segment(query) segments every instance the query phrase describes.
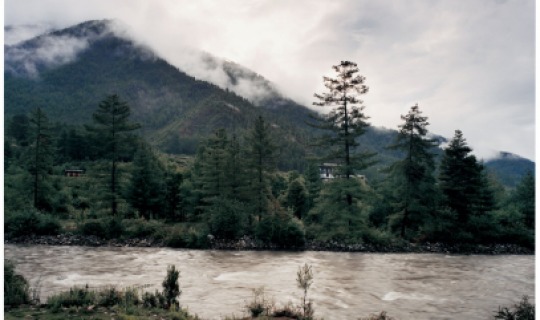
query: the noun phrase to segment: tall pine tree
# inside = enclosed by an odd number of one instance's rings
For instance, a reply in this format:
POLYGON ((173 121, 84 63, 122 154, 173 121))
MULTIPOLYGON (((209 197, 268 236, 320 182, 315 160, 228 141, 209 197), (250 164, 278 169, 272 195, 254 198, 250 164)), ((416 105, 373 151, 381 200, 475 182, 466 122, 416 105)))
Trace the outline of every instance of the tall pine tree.
POLYGON ((484 171, 484 166, 478 162, 475 156, 471 154, 472 150, 467 144, 465 138, 460 130, 456 130, 454 137, 444 151, 440 166, 439 184, 445 199, 445 203, 457 216, 457 220, 455 226, 455 231, 466 232, 461 235, 470 234, 472 225, 471 220, 472 218, 481 216, 493 209, 494 205, 492 190, 489 187, 484 171))
POLYGON ((135 156, 133 164, 134 168, 132 175, 131 183, 129 187, 128 197, 132 206, 137 210, 142 217, 148 219, 158 216, 163 209, 165 197, 164 168, 148 145, 142 142, 135 156))
POLYGON ((400 125, 396 141, 390 148, 399 150, 403 152, 403 159, 395 162, 390 168, 391 173, 389 180, 394 200, 392 200, 394 212, 393 220, 398 220, 400 225, 400 234, 403 239, 407 229, 418 230, 424 220, 428 218, 429 213, 435 210, 437 195, 433 173, 435 168, 434 161, 434 154, 430 152, 437 145, 435 141, 427 138, 427 127, 429 123, 417 105, 412 106, 407 115, 401 116, 404 123, 400 125))
POLYGON ((121 159, 122 154, 132 140, 129 133, 139 128, 140 124, 130 122, 129 118, 131 114, 130 108, 128 104, 120 99, 116 94, 107 96, 98 106, 98 110, 93 115, 94 126, 87 126, 88 130, 96 134, 100 142, 101 151, 105 158, 110 161, 109 188, 108 194, 111 206, 111 212, 113 216, 117 216, 118 206, 118 198, 120 193, 119 186, 119 179, 118 164, 121 159))
POLYGON ((47 205, 47 198, 44 191, 47 180, 52 171, 53 149, 53 143, 50 131, 50 127, 48 118, 44 112, 38 106, 32 113, 30 119, 29 133, 31 141, 29 159, 28 158, 29 170, 33 178, 33 184, 32 188, 33 192, 33 203, 35 208, 40 209, 46 209, 47 205))
POLYGON ((270 128, 260 115, 256 120, 252 129, 248 134, 246 139, 247 149, 246 155, 247 165, 251 180, 251 199, 253 204, 253 208, 259 222, 268 209, 268 201, 271 196, 271 192, 267 175, 275 170, 275 155, 276 147, 271 137, 270 128))

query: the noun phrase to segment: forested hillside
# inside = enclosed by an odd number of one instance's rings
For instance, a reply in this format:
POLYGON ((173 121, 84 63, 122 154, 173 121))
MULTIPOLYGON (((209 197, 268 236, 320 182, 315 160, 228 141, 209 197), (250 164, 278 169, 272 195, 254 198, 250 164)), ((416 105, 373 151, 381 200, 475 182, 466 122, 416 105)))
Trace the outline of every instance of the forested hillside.
POLYGON ((155 55, 152 51, 114 33, 107 21, 91 21, 5 48, 5 228, 7 237, 14 238, 31 234, 75 233, 103 238, 153 237, 170 246, 209 247, 211 240, 232 241, 247 237, 268 246, 302 248, 307 242, 337 245, 366 243, 381 246, 434 241, 463 244, 511 243, 529 247, 534 246, 534 168, 529 161, 510 155, 485 163, 475 157, 458 127, 452 140, 430 133, 428 115, 423 115, 419 104, 412 107, 395 130, 373 127, 359 96, 370 92, 354 61, 343 61, 332 68, 338 73, 336 78, 324 77, 324 83, 329 92, 315 94, 316 105, 333 108, 330 113, 318 114, 282 96, 262 77, 230 62, 224 63, 208 55, 209 63, 222 64, 232 82, 252 81, 266 93, 252 102, 230 90, 193 78, 155 55))

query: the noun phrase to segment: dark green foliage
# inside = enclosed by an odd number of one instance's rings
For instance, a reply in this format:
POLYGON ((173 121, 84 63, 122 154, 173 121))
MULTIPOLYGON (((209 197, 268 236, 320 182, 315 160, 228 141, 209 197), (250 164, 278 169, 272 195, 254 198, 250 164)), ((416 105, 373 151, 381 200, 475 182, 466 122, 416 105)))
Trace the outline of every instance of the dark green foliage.
POLYGON ((367 227, 367 215, 364 201, 363 200, 367 195, 365 188, 359 179, 335 179, 332 181, 325 183, 315 207, 311 210, 306 218, 306 222, 309 231, 308 234, 310 238, 315 237, 320 240, 351 241, 357 241, 362 238, 362 234, 367 227), (354 199, 353 204, 349 205, 347 200, 349 196, 354 199))
POLYGON ((167 267, 167 274, 162 284, 163 288, 163 296, 164 296, 167 308, 169 309, 174 306, 179 306, 178 299, 182 291, 180 289, 178 281, 180 273, 177 269, 176 271, 175 264, 167 267))
POLYGON ((499 307, 499 309, 494 316, 494 319, 511 320, 535 320, 535 306, 529 302, 529 297, 525 295, 518 304, 514 305, 513 309, 509 309, 508 307, 502 307, 504 308, 499 307))
POLYGON ((165 236, 164 231, 166 225, 162 222, 157 220, 131 219, 126 219, 121 222, 124 226, 123 235, 127 238, 148 238, 146 237, 155 238, 161 238, 165 236))
POLYGON ((237 239, 246 234, 247 226, 247 217, 245 205, 241 202, 236 200, 219 197, 212 204, 208 209, 207 213, 208 217, 207 218, 209 230, 210 233, 219 239, 237 239))
POLYGON ((100 238, 105 239, 121 238, 124 233, 124 226, 121 219, 113 217, 111 218, 102 219, 94 220, 89 220, 87 221, 79 227, 79 232, 83 235, 91 236, 95 236, 100 238))
POLYGON ((300 179, 295 179, 290 182, 287 190, 285 200, 285 206, 291 209, 295 217, 302 219, 307 212, 308 208, 308 197, 306 189, 303 183, 300 179))
POLYGON ((509 203, 515 206, 519 212, 523 215, 523 221, 526 227, 530 229, 534 230, 535 220, 535 178, 533 174, 529 171, 522 179, 520 183, 517 186, 514 192, 510 195, 509 203))
POLYGON ((400 236, 404 239, 406 230, 411 230, 414 236, 425 221, 429 219, 429 214, 437 209, 438 195, 433 174, 435 169, 434 155, 431 150, 436 147, 435 141, 427 138, 427 117, 422 116, 417 104, 416 104, 410 110, 408 114, 400 117, 405 121, 400 127, 396 142, 389 148, 401 150, 404 155, 402 159, 393 163, 389 170, 391 175, 387 178, 386 196, 383 201, 390 205, 392 212, 389 218, 395 228, 399 230, 400 236))
POLYGON ((4 307, 9 306, 16 307, 22 304, 26 304, 30 302, 29 287, 27 280, 22 276, 15 273, 15 265, 9 260, 4 259, 4 307))
POLYGON ((275 152, 276 148, 271 135, 269 124, 265 122, 262 117, 258 117, 251 131, 246 138, 247 151, 246 153, 248 172, 251 177, 250 188, 251 188, 250 197, 253 204, 254 211, 259 221, 267 211, 268 204, 271 194, 268 178, 268 174, 275 170, 275 152))
POLYGON ((304 227, 301 221, 291 216, 289 213, 279 212, 278 213, 265 215, 256 227, 255 234, 258 239, 266 243, 271 243, 283 248, 301 248, 305 243, 305 232, 304 227))
POLYGON ((4 231, 7 238, 11 238, 28 235, 54 235, 59 234, 61 230, 61 226, 58 220, 54 217, 48 214, 38 212, 31 210, 23 211, 13 212, 5 215, 4 227, 4 231))
POLYGON ((493 194, 490 188, 485 174, 483 165, 477 161, 475 156, 468 154, 473 150, 466 143, 460 130, 456 130, 456 133, 449 145, 444 151, 444 155, 441 161, 439 178, 441 190, 444 196, 445 205, 455 212, 457 216, 457 221, 453 228, 457 238, 467 241, 473 236, 474 222, 470 220, 474 216, 481 216, 494 209, 494 204, 493 194))
POLYGON ((163 204, 166 191, 164 181, 164 168, 151 149, 146 144, 141 144, 135 156, 133 164, 134 169, 132 173, 131 183, 129 187, 128 198, 132 207, 136 209, 140 216, 146 219, 154 217, 162 216, 163 204))
POLYGON ((32 113, 30 120, 29 132, 30 140, 30 148, 27 157, 28 169, 33 177, 32 191, 33 189, 33 204, 36 209, 41 210, 46 210, 50 208, 46 200, 48 196, 46 192, 46 185, 52 170, 53 144, 48 118, 41 108, 37 108, 32 113))
POLYGON ((105 307, 109 307, 121 304, 124 300, 123 293, 114 287, 111 287, 104 289, 97 292, 97 305, 105 307))
POLYGON ((30 120, 26 114, 18 114, 13 116, 7 124, 6 131, 6 136, 12 137, 18 145, 24 146, 28 145, 30 138, 30 120))
POLYGON ((133 137, 129 133, 134 130, 138 129, 140 125, 129 121, 129 117, 131 113, 129 105, 123 101, 116 95, 108 95, 98 106, 98 110, 93 114, 94 126, 87 126, 88 130, 96 135, 100 142, 99 145, 104 158, 108 159, 110 163, 109 175, 109 191, 108 195, 111 205, 111 212, 113 216, 117 216, 118 198, 120 192, 118 184, 118 162, 121 161, 127 146, 133 141, 133 137))
POLYGON ((61 292, 61 293, 50 296, 47 301, 47 306, 54 310, 60 310, 60 308, 75 307, 79 307, 92 305, 95 301, 96 297, 94 292, 88 290, 87 286, 84 288, 80 288, 76 287, 70 288, 70 290, 66 292, 61 292))
POLYGON ((181 192, 181 187, 183 180, 183 174, 175 172, 170 172, 166 171, 165 184, 165 189, 163 210, 163 214, 165 218, 173 221, 185 221, 185 216, 182 211, 180 205, 182 201, 181 192))
POLYGON ((204 228, 196 227, 179 226, 172 229, 166 237, 164 241, 165 245, 175 248, 188 248, 199 249, 208 248, 209 244, 208 236, 208 232, 204 228))
POLYGON ((307 211, 314 207, 316 199, 319 197, 320 191, 322 188, 322 182, 320 176, 319 169, 317 165, 314 161, 310 161, 308 164, 305 174, 304 173, 305 179, 305 183, 308 197, 307 202, 307 211))

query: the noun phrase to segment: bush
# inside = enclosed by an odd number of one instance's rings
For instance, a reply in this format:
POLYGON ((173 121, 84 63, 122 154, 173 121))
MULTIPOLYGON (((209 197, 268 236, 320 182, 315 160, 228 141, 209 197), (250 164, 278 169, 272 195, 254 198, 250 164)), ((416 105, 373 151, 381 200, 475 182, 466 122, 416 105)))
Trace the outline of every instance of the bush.
POLYGON ((87 287, 83 288, 73 287, 69 291, 56 294, 48 298, 47 304, 50 309, 58 311, 60 308, 77 307, 88 306, 94 304, 95 298, 94 292, 89 291, 87 287))
POLYGON ((208 237, 208 233, 206 230, 193 227, 186 228, 182 226, 177 226, 171 230, 169 234, 165 240, 165 244, 170 247, 177 248, 193 248, 197 249, 208 248, 209 244, 208 237))
POLYGON ((266 243, 271 243, 284 248, 297 248, 305 245, 305 231, 301 221, 292 217, 288 214, 275 214, 273 215, 269 215, 263 218, 256 227, 255 234, 258 239, 266 243))
POLYGON ((86 222, 80 227, 79 231, 82 235, 89 236, 96 236, 101 238, 105 238, 107 234, 107 232, 106 228, 102 222, 103 221, 97 220, 92 220, 94 221, 88 221, 86 222))
POLYGON ((102 219, 90 220, 86 222, 80 227, 79 231, 82 235, 89 236, 95 236, 104 239, 121 238, 124 231, 124 228, 121 220, 117 218, 111 218, 109 219, 102 219))
POLYGON ((155 220, 133 219, 123 220, 124 230, 124 236, 130 238, 143 238, 148 237, 161 238, 162 236, 161 232, 165 225, 162 222, 155 220))
POLYGON ((97 304, 104 307, 109 307, 121 304, 124 300, 123 294, 114 287, 109 287, 109 288, 102 290, 97 293, 97 304))
POLYGON ((5 221, 5 233, 7 238, 29 235, 55 235, 61 232, 61 226, 59 220, 48 214, 36 212, 37 211, 23 211, 21 212, 17 212, 6 214, 5 221))
POLYGON ((253 290, 253 298, 250 302, 245 305, 246 310, 250 313, 253 318, 255 318, 261 315, 268 315, 273 305, 273 303, 266 298, 265 294, 264 287, 261 287, 253 290))
POLYGON ((244 204, 238 201, 220 198, 216 200, 208 210, 208 222, 209 232, 216 237, 220 239, 236 239, 240 237, 244 234, 247 227, 247 218, 245 214, 246 210, 244 204))
POLYGON ((494 319, 513 320, 535 320, 535 306, 528 302, 529 296, 524 296, 518 305, 514 305, 514 310, 511 310, 506 307, 500 308, 494 317, 494 319))
POLYGON ((4 306, 10 306, 14 307, 18 306, 22 304, 26 304, 30 302, 29 293, 29 288, 27 280, 22 276, 15 273, 15 267, 13 263, 9 260, 4 259, 4 306))
POLYGON ((167 308, 170 309, 173 305, 178 307, 179 303, 177 300, 180 295, 182 291, 180 289, 178 281, 179 275, 179 271, 176 270, 174 265, 167 267, 167 274, 162 284, 163 288, 163 295, 165 299, 167 308))

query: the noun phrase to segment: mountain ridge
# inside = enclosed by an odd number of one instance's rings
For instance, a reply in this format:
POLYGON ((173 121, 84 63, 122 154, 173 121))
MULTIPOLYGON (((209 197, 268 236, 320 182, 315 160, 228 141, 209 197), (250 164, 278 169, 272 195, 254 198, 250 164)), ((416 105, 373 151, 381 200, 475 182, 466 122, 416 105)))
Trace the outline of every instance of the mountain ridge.
MULTIPOLYGON (((54 121, 81 124, 91 122, 91 116, 98 104, 107 94, 116 93, 132 107, 134 120, 144 122, 143 135, 162 150, 171 153, 193 153, 196 142, 221 126, 233 133, 242 134, 257 116, 261 115, 272 123, 276 137, 283 146, 297 156, 305 157, 311 152, 307 147, 312 131, 305 123, 313 111, 282 95, 270 81, 250 70, 233 62, 216 58, 209 54, 202 53, 210 67, 221 68, 229 79, 224 88, 186 73, 158 56, 151 48, 131 39, 118 28, 113 20, 92 20, 68 28, 52 31, 13 45, 5 45, 5 119, 16 114, 25 113, 40 105, 54 121), (259 95, 260 99, 244 98, 232 89, 237 88, 259 88, 264 94, 259 95)), ((383 148, 397 134, 395 129, 372 127, 360 142, 370 150, 378 152, 384 165, 397 157, 383 148)), ((507 170, 513 164, 505 165, 495 159, 485 161, 486 167, 507 170)), ((518 164, 530 168, 530 163, 516 158, 505 158, 503 162, 518 164)), ((511 175, 510 179, 509 185, 515 185, 516 175, 511 175)), ((441 143, 448 140, 444 137, 433 135, 441 143)), ((287 168, 301 169, 301 165, 297 164, 287 168)))

